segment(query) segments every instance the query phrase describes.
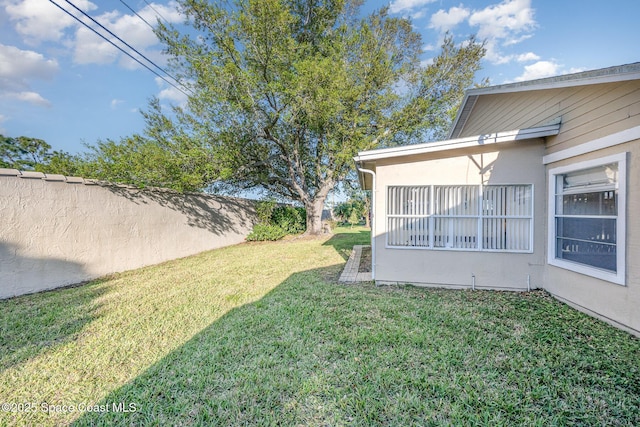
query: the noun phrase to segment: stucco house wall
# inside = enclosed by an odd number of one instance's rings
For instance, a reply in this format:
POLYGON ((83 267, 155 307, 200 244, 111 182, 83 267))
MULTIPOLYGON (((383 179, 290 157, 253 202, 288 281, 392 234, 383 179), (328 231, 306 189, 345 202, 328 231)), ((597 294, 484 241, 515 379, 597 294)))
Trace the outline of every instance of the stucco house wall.
MULTIPOLYGON (((640 138, 626 143, 548 164, 547 170, 555 168, 626 153, 627 164, 626 185, 626 240, 625 244, 626 254, 626 276, 624 284, 617 284, 548 264, 545 269, 544 288, 553 295, 577 308, 640 336, 640 138)), ((546 245, 553 245, 553 241, 548 241, 546 245)), ((547 200, 547 212, 550 206, 547 200)))
POLYGON ((376 238, 376 281, 380 283, 410 283, 415 285, 460 288, 469 288, 474 280, 476 288, 525 290, 529 287, 534 288, 542 286, 545 246, 544 226, 545 192, 544 167, 540 159, 545 149, 542 140, 530 140, 504 145, 499 150, 496 146, 479 147, 472 149, 458 150, 454 153, 434 153, 419 160, 412 157, 401 163, 381 162, 376 166, 377 184, 375 219, 376 238), (388 248, 387 241, 386 190, 388 186, 408 184, 415 185, 469 185, 492 184, 533 184, 534 198, 534 233, 532 253, 491 252, 468 250, 440 250, 416 248, 388 248))
MULTIPOLYGON (((469 90, 453 125, 449 140, 434 143, 434 153, 424 154, 426 143, 417 151, 407 147, 362 152, 354 159, 359 168, 375 171, 377 181, 375 215, 376 281, 382 283, 411 283, 469 287, 472 271, 480 288, 487 283, 521 290, 522 274, 528 274, 534 287, 542 287, 560 300, 640 337, 640 63, 632 64, 537 80, 469 90), (424 250, 385 248, 385 188, 389 185, 416 185, 422 183, 465 184, 484 180, 508 184, 532 182, 535 189, 534 251, 530 254, 424 250), (626 198, 626 206, 615 218, 618 238, 615 243, 617 260, 624 258, 624 262, 613 271, 565 260, 558 261, 556 253, 555 174, 572 169, 586 169, 604 159, 625 159, 624 181, 616 181, 620 201, 626 198), (518 141, 508 129, 539 131, 557 125, 557 133, 545 133, 542 141, 518 141), (483 146, 484 137, 502 133, 509 134, 514 142, 483 146), (491 167, 479 175, 469 154, 477 156, 480 152, 491 167), (463 151, 454 149, 457 145, 466 147, 463 151)), ((373 179, 361 172, 360 181, 365 188, 373 188, 373 179)), ((587 257, 597 254, 589 249, 587 257)), ((605 190, 587 190, 597 193, 605 190)))

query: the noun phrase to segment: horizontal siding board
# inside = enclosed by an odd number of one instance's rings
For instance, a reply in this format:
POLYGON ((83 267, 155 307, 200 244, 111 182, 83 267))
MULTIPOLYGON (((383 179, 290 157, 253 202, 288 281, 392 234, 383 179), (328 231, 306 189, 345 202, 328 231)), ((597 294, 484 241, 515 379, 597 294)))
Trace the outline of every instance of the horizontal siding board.
POLYGON ((583 105, 567 114, 559 135, 549 141, 548 147, 551 152, 572 147, 583 142, 618 132, 627 128, 640 125, 640 87, 630 92, 617 90, 609 92, 608 94, 583 105))
POLYGON ((593 97, 598 97, 609 92, 611 88, 593 87, 581 87, 546 90, 533 93, 526 92, 510 94, 492 95, 491 103, 483 104, 477 103, 487 110, 484 114, 478 114, 477 118, 469 119, 469 127, 464 131, 472 134, 481 134, 493 128, 520 129, 531 127, 551 121, 561 115, 567 114, 585 104, 589 104, 593 97))
POLYGON ((626 128, 640 125, 640 80, 629 81, 526 92, 498 94, 480 96, 460 136, 479 135, 507 129, 524 129, 542 125, 562 116, 562 125, 559 135, 548 139, 548 151, 552 152, 570 147, 592 139, 620 131, 626 128))

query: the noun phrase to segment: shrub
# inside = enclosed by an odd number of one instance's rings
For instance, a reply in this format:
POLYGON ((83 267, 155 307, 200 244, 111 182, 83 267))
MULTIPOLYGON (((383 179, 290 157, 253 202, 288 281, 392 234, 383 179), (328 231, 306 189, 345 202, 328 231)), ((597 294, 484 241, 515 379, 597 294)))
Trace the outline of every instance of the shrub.
POLYGON ((297 234, 306 231, 306 210, 300 207, 286 206, 278 206, 275 201, 271 200, 260 201, 256 205, 256 211, 258 219, 258 223, 253 228, 252 232, 247 236, 246 240, 251 241, 271 241, 278 240, 288 234, 297 234))
POLYGON ((273 211, 271 217, 271 223, 280 226, 288 234, 296 234, 304 232, 306 229, 306 210, 300 207, 286 206, 278 206, 273 211))
POLYGON ((276 201, 268 199, 270 200, 259 201, 256 205, 256 212, 258 219, 259 223, 264 224, 272 224, 272 217, 273 213, 276 208, 276 201))
POLYGON ((267 224, 257 223, 253 228, 251 232, 246 239, 248 241, 275 241, 280 239, 284 237, 287 233, 280 226, 271 224, 267 224))

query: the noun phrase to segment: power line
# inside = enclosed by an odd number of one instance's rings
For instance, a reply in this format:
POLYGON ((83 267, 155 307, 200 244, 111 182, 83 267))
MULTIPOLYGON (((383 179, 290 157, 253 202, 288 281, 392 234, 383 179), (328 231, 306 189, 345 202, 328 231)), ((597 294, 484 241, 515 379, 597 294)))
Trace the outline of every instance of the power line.
MULTIPOLYGON (((162 68, 149 59, 148 58, 115 34, 79 8, 69 0, 65 0, 65 2, 71 5, 75 9, 82 14, 88 18, 97 25, 124 44, 143 58, 151 64, 171 78, 179 84, 180 84, 179 80, 177 79, 162 68)), ((173 85, 175 87, 180 90, 186 95, 189 96, 180 89, 173 85)), ((125 50, 119 49, 123 52, 125 50)), ((93 28, 92 30, 97 33, 93 28)), ((169 83, 166 79, 167 83, 169 83)))
MULTIPOLYGON (((190 96, 185 91, 171 82, 154 70, 117 45, 95 29, 67 10, 53 0, 48 0, 60 9, 100 37, 145 68, 150 71, 171 86, 178 90, 186 96, 190 96)), ((68 3, 75 9, 92 21, 135 52, 158 69, 160 70, 179 84, 180 84, 179 80, 174 77, 156 64, 138 51, 83 11, 68 0, 64 0, 68 3)))
POLYGON ((155 30, 153 26, 145 19, 140 15, 123 0, 120 0, 120 2, 124 5, 133 13, 147 25, 153 30, 155 30))
POLYGON ((161 18, 166 22, 168 23, 167 19, 162 16, 153 6, 153 5, 146 0, 143 1, 161 18))

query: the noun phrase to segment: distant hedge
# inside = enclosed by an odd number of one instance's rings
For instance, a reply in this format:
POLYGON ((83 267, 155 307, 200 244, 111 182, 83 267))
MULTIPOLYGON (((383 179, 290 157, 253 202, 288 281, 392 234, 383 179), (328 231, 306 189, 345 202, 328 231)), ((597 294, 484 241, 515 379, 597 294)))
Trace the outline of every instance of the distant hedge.
POLYGON ((296 207, 285 205, 277 205, 275 201, 268 200, 259 202, 256 207, 259 222, 253 228, 252 232, 247 236, 246 240, 251 241, 273 241, 278 240, 289 234, 299 234, 306 231, 306 210, 302 207, 296 207))

